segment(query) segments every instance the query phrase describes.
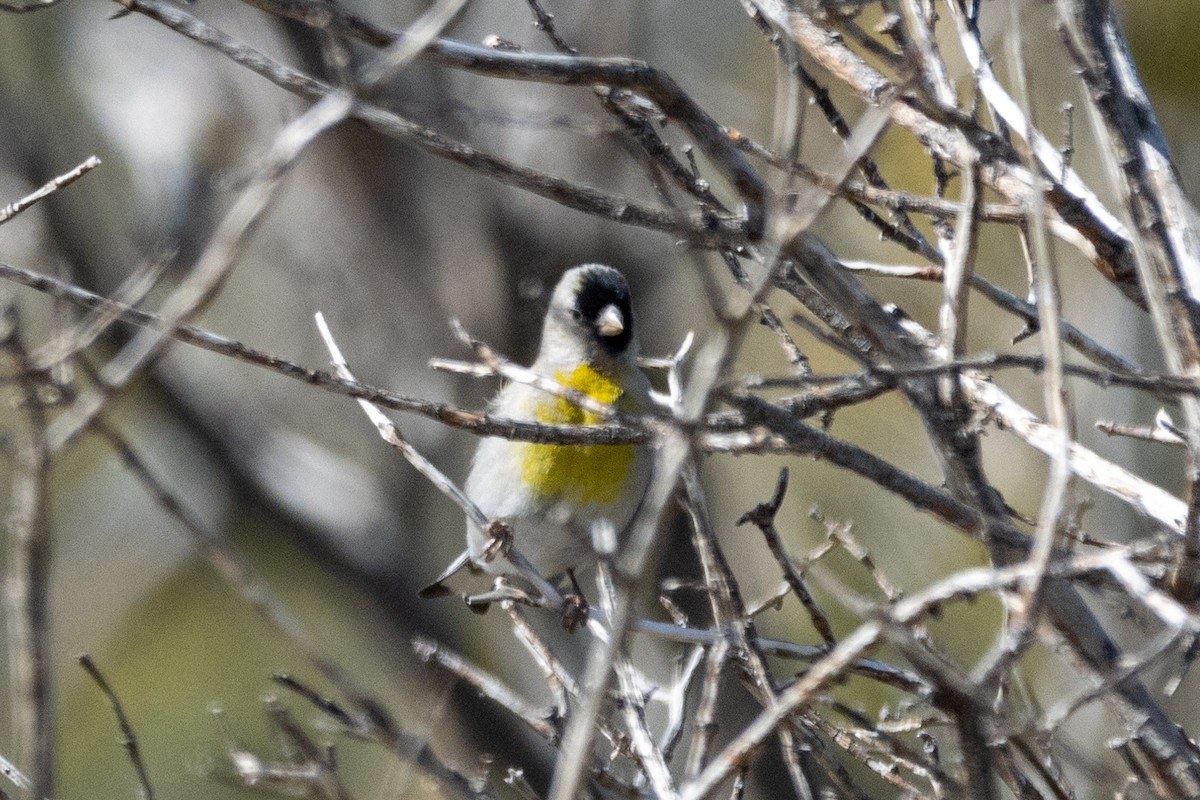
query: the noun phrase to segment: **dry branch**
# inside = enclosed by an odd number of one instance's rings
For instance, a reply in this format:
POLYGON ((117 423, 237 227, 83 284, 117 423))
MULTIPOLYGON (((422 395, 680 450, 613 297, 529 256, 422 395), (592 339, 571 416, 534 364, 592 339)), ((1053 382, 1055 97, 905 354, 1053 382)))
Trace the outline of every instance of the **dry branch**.
MULTIPOLYGON (((509 681, 428 637, 413 638, 414 648, 533 731, 554 754, 548 798, 742 795, 775 748, 795 797, 871 797, 879 781, 908 796, 1070 797, 1074 769, 1100 786, 1179 797, 1200 795, 1200 750, 1156 698, 1158 668, 1184 653, 1171 688, 1198 651, 1200 620, 1190 602, 1200 590, 1200 328, 1193 308, 1200 285, 1200 235, 1111 7, 1097 0, 1058 0, 1061 40, 1077 66, 1123 207, 1115 214, 1072 168, 1074 130, 1057 149, 1035 123, 1021 20, 1006 6, 1009 65, 1003 83, 980 26, 985 4, 963 0, 804 4, 751 0, 741 3, 776 62, 773 137, 764 145, 710 115, 671 75, 633 58, 585 55, 540 0, 528 0, 533 22, 557 53, 532 53, 494 36, 478 47, 445 36, 464 0, 439 1, 403 34, 321 0, 246 0, 273 17, 308 28, 326 55, 329 81, 286 65, 164 0, 119 0, 124 14, 137 12, 312 104, 276 137, 257 178, 243 188, 191 267, 153 312, 139 309, 160 273, 139 267, 111 299, 36 272, 0 264, 0 276, 90 310, 78 324, 56 328, 53 347, 29 349, 10 336, 1 388, 20 398, 21 436, 14 438, 8 601, 20 758, 38 797, 52 795, 46 482, 52 458, 85 429, 103 438, 190 536, 209 563, 314 665, 345 699, 333 700, 291 678, 278 679, 345 732, 418 766, 448 794, 492 798, 497 778, 469 779, 419 744, 339 664, 325 656, 219 532, 208 529, 105 418, 112 398, 178 340, 359 401, 378 431, 482 528, 490 525, 435 462, 412 446, 380 409, 400 410, 472 433, 558 446, 643 443, 654 450, 654 477, 623 549, 600 565, 601 601, 572 655, 539 633, 541 609, 516 606, 512 597, 547 606, 562 600, 552 583, 531 574, 543 597, 497 589, 505 611, 483 622, 511 626, 513 649, 546 685, 545 708, 525 699, 509 681), (326 330, 336 374, 312 369, 191 324, 219 295, 291 171, 319 135, 349 119, 466 170, 606 221, 667 234, 689 246, 716 321, 673 357, 645 362, 668 370, 665 409, 626 415, 518 366, 460 332, 479 363, 437 361, 436 368, 529 383, 601 416, 605 424, 581 426, 518 422, 356 382, 326 330), (888 559, 860 546, 849 521, 826 524, 827 538, 805 560, 788 552, 793 532, 782 527, 787 472, 741 520, 759 527, 773 584, 745 600, 698 464, 705 453, 810 457, 860 477, 874 498, 888 492, 985 546, 992 562, 902 591, 888 559), (611 122, 563 128, 618 135, 631 162, 644 169, 657 200, 646 204, 477 149, 395 112, 382 81, 413 60, 487 80, 535 82, 590 89, 611 122), (1071 379, 1130 389, 1181 410, 1183 423, 1105 430, 1188 447, 1187 500, 1075 442, 1071 379), (1053 238, 1078 250, 1100 276, 1150 313, 1168 375, 1155 374, 1063 318, 1053 238), (885 393, 908 403, 937 462, 933 478, 832 431, 834 412, 851 406, 875 414, 885 393), (1009 507, 985 468, 983 429, 990 423, 1027 444, 1030 459, 1051 471, 1036 521, 1009 507), (843 201, 914 264, 841 261, 807 229, 826 206, 843 201), (1002 601, 1006 620, 974 662, 947 656, 929 620, 946 608, 985 596, 1002 601), (701 576, 664 585, 665 622, 642 610, 679 484, 701 576), (1115 496, 1154 524, 1151 537, 1095 536, 1068 498, 1072 477, 1115 496), (929 153, 930 194, 894 190, 873 144, 889 127, 910 133, 929 153), (1029 300, 1000 287, 980 252, 991 226, 1022 241, 1030 277, 1029 300), (886 285, 865 275, 942 282, 940 314, 932 333, 886 301, 886 285), (1009 314, 1038 353, 969 351, 979 330, 974 291, 1009 314), (1109 766, 1095 767, 1104 748, 1072 750, 1069 731, 1080 709, 1099 702, 1122 730, 1109 766), (1044 709, 1026 686, 1024 655, 1035 650, 1079 681, 1060 701, 1044 709), (757 632, 790 592, 812 624, 776 640, 757 632), (1139 619, 1140 637, 1121 635, 1080 596, 1092 587, 1139 619), (875 601, 861 598, 834 575, 827 554, 849 553, 874 582, 875 601), (1041 377, 1042 407, 1024 409, 998 380, 1004 369, 1041 377), (816 126, 804 115, 810 98, 837 150, 820 168, 802 162, 816 126), (746 341, 761 322, 773 343, 774 366, 748 375, 746 341), (138 327, 103 370, 90 367, 93 348, 120 322, 138 327), (889 698, 879 714, 868 713, 842 685, 854 679, 889 698), (760 709, 731 729, 725 707, 748 699, 760 709), (825 348, 856 366, 836 375, 820 371, 825 348), (659 653, 671 676, 660 686, 642 652, 659 653), (867 107, 855 115, 839 107, 840 89, 867 107), (818 605, 808 582, 817 580, 832 600, 818 605), (971 72, 958 77, 948 65, 961 55, 971 72), (866 27, 863 8, 879 6, 879 22, 866 27), (668 124, 690 143, 676 152, 668 124), (1092 364, 1070 363, 1068 347, 1092 364)), ((229 742, 229 756, 243 782, 347 800, 333 749, 319 744, 276 698, 265 704, 283 756, 267 759, 229 742)), ((0 224, 89 169, 93 159, 0 212, 0 224)), ((541 796, 521 768, 509 767, 505 781, 522 797, 541 796)), ((517 114, 480 112, 452 99, 469 118, 527 125, 517 114)), ((115 696, 93 671, 132 741, 115 696)), ((131 745, 146 796, 151 787, 131 745)))

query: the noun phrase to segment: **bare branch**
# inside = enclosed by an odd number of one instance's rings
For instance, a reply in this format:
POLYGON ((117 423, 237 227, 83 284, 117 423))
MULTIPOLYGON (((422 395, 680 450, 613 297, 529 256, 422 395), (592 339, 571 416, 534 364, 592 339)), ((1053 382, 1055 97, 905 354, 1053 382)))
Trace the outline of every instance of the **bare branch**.
POLYGON ((781 471, 775 494, 771 500, 760 504, 737 520, 736 524, 741 525, 750 522, 760 529, 789 586, 808 612, 814 627, 825 642, 826 647, 833 647, 837 642, 828 618, 808 589, 804 582, 801 572, 786 551, 781 538, 774 524, 774 519, 780 508, 787 488, 788 471, 785 467, 781 471))
POLYGON ((139 796, 145 800, 154 800, 154 794, 147 770, 141 756, 138 740, 117 696, 90 656, 85 653, 78 657, 79 664, 90 676, 110 702, 122 734, 121 744, 126 750, 137 775, 140 786, 139 796))
MULTIPOLYGON (((575 209, 620 222, 682 235, 697 242, 739 241, 754 234, 761 222, 762 190, 756 185, 740 186, 741 176, 754 174, 720 132, 708 130, 707 116, 696 107, 693 125, 722 150, 729 146, 734 158, 726 162, 740 190, 757 199, 749 202, 747 219, 732 219, 700 213, 689 217, 646 207, 629 198, 617 197, 491 156, 360 100, 351 115, 388 136, 399 138, 438 156, 462 164, 486 176, 517 187, 575 209)), ((554 61, 525 68, 523 60, 504 57, 514 55, 533 58, 531 54, 514 54, 462 45, 467 51, 451 48, 451 65, 477 65, 497 76, 570 83, 605 82, 637 89, 643 81, 663 80, 660 89, 672 97, 687 98, 664 75, 624 59, 602 60, 576 72, 572 57, 539 56, 554 61)), ((127 8, 146 15, 219 52, 291 92, 314 100, 331 93, 330 87, 278 63, 174 7, 156 0, 128 0, 127 8)), ((391 33, 368 38, 377 45, 392 41, 391 33)), ((692 101, 678 99, 678 108, 687 108, 692 101)), ((322 5, 319 13, 326 16, 330 9, 322 5)), ((303 2, 294 2, 290 8, 303 7, 303 2)), ((677 107, 674 100, 667 107, 677 107)))
MULTIPOLYGON (((439 38, 422 50, 422 57, 434 63, 500 78, 582 86, 604 85, 636 92, 655 104, 663 114, 681 124, 713 162, 725 175, 746 204, 746 233, 752 239, 761 235, 768 193, 765 184, 729 140, 722 128, 667 75, 644 63, 622 58, 589 58, 572 55, 545 55, 483 48, 439 38)), ((321 27, 334 26, 367 43, 377 46, 388 45, 403 35, 379 27, 351 14, 308 0, 247 0, 252 4, 272 13, 303 21, 318 20, 321 27)))
POLYGON ((13 731, 29 776, 30 792, 36 797, 54 796, 55 721, 52 692, 54 681, 51 666, 51 633, 49 625, 51 537, 47 488, 51 454, 47 442, 47 414, 40 391, 42 377, 36 371, 20 338, 16 308, 7 305, 0 313, 0 351, 6 355, 20 386, 24 427, 17 435, 7 523, 8 555, 5 584, 5 601, 10 665, 13 731))
MULTIPOLYGON (((29 195, 0 209, 0 226, 39 201, 62 188, 69 185, 102 163, 100 159, 93 155, 68 172, 57 177, 29 195)), ((20 10, 32 10, 36 8, 42 8, 53 3, 42 2, 26 6, 20 10)), ((0 5, 0 9, 13 11, 13 6, 5 4, 0 5)))
POLYGON ((352 107, 350 97, 343 93, 333 94, 285 127, 276 138, 259 179, 250 185, 238 198, 188 276, 163 305, 160 315, 161 328, 144 328, 100 373, 100 388, 77 398, 70 411, 57 417, 48 432, 51 452, 56 452, 65 446, 98 415, 110 394, 127 384, 139 370, 161 353, 170 340, 171 332, 200 312, 215 296, 282 187, 284 180, 309 144, 323 132, 343 120, 352 107))
POLYGON ((551 744, 558 744, 559 733, 546 714, 530 705, 498 679, 466 661, 462 657, 435 641, 422 637, 415 637, 412 642, 413 649, 422 661, 434 663, 472 686, 484 696, 501 705, 551 744))

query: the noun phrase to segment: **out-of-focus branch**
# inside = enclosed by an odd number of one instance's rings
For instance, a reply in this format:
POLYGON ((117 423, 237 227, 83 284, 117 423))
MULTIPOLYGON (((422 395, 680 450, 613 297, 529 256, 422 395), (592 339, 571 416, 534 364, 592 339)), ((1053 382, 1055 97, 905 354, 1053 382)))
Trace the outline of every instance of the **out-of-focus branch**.
MULTIPOLYGON (((613 195, 490 155, 412 122, 394 113, 359 99, 351 112, 353 116, 377 131, 464 166, 494 180, 525 190, 573 209, 621 223, 672 233, 702 247, 744 241, 749 232, 745 219, 704 213, 684 214, 648 207, 631 198, 613 195)), ((122 0, 130 10, 144 14, 244 66, 292 93, 314 100, 327 95, 334 90, 325 84, 275 61, 175 7, 156 0, 122 0)))
POLYGON ((27 4, 17 4, 6 2, 0 3, 0 10, 8 13, 19 14, 28 13, 52 6, 56 5, 60 0, 35 0, 27 4))
POLYGON ((157 503, 180 524, 192 543, 215 571, 250 605, 259 616, 296 646, 319 672, 353 702, 362 715, 363 724, 391 737, 400 737, 397 727, 388 714, 334 661, 323 654, 300 621, 276 597, 264 580, 254 572, 243 556, 227 542, 208 527, 158 476, 129 442, 102 418, 93 425, 94 431, 104 439, 122 459, 125 465, 152 495, 157 503))
MULTIPOLYGON (((422 58, 431 62, 494 77, 566 85, 603 85, 635 92, 650 101, 666 116, 683 126, 718 169, 725 175, 746 205, 746 233, 752 240, 762 233, 768 194, 766 185, 725 134, 724 129, 665 73, 645 63, 630 59, 610 57, 600 58, 518 52, 475 46, 443 38, 432 42, 422 50, 422 58)), ((250 4, 268 12, 325 28, 331 27, 374 46, 386 46, 404 34, 380 27, 339 8, 307 0, 246 0, 250 4)))
POLYGON ((259 178, 244 190, 225 217, 188 275, 163 304, 159 327, 142 329, 100 373, 99 388, 77 397, 71 409, 56 418, 48 431, 51 452, 59 451, 95 419, 112 393, 125 385, 148 363, 158 356, 170 341, 171 331, 194 317, 213 299, 281 189, 284 180, 309 144, 330 127, 343 120, 352 106, 349 94, 333 94, 285 127, 277 136, 259 178))
POLYGON ((11 677, 11 705, 13 729, 28 776, 32 797, 45 798, 54 797, 55 718, 52 691, 54 685, 49 620, 50 567, 52 554, 47 482, 50 465, 50 452, 47 441, 47 413, 41 393, 42 375, 36 370, 21 340, 16 309, 8 305, 0 314, 0 350, 6 357, 19 385, 22 423, 14 441, 15 447, 7 524, 8 549, 4 591, 11 677))
POLYGON ((154 791, 140 751, 137 737, 116 694, 89 654, 84 653, 77 658, 81 666, 90 676, 110 703, 122 734, 121 742, 126 751, 138 777, 141 800, 154 800, 154 791))
POLYGON ((978 244, 982 198, 979 185, 979 170, 976 161, 965 166, 962 176, 962 212, 959 216, 951 248, 951 256, 947 261, 942 275, 943 293, 939 314, 939 352, 947 360, 956 360, 962 356, 966 345, 968 301, 970 296, 970 278, 974 274, 978 244))

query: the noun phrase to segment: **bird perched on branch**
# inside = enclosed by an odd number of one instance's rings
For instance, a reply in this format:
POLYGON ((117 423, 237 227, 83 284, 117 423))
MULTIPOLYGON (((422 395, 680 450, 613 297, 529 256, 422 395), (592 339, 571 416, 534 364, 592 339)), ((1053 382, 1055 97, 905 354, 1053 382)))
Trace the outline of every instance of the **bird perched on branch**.
MULTIPOLYGON (((652 461, 648 446, 636 445, 529 443, 488 436, 479 443, 464 490, 488 519, 503 521, 512 532, 512 545, 547 579, 566 574, 572 582, 575 603, 582 600, 573 572, 596 562, 593 534, 603 527, 619 536, 630 524, 648 485, 652 461)), ((566 271, 554 289, 545 319, 538 356, 529 370, 538 377, 579 392, 598 403, 635 414, 650 407, 650 383, 635 363, 638 352, 628 284, 619 270, 598 264, 586 264, 566 271)), ((604 417, 568 398, 523 382, 509 382, 490 404, 489 413, 496 417, 555 424, 600 424, 604 417)), ((450 592, 447 580, 455 572, 502 574, 515 572, 508 559, 495 557, 495 531, 485 531, 467 520, 467 550, 423 596, 438 596, 450 592)))

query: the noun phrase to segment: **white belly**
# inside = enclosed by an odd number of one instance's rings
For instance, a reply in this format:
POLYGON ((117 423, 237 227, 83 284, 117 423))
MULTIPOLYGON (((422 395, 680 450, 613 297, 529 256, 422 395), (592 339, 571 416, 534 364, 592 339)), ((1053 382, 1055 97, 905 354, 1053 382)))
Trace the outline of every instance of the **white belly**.
MULTIPOLYGON (((490 519, 503 519, 512 526, 514 545, 544 577, 551 578, 570 568, 582 568, 594 562, 596 557, 591 540, 592 525, 599 519, 607 519, 618 533, 619 541, 635 514, 649 480, 651 453, 646 446, 635 447, 612 499, 602 502, 581 501, 568 484, 556 497, 538 493, 521 477, 522 443, 496 438, 486 438, 479 445, 472 470, 464 488, 467 494, 490 519)), ((499 559, 489 564, 482 561, 482 552, 487 543, 484 534, 468 521, 467 538, 470 554, 486 571, 497 574, 511 571, 511 566, 499 559)))

